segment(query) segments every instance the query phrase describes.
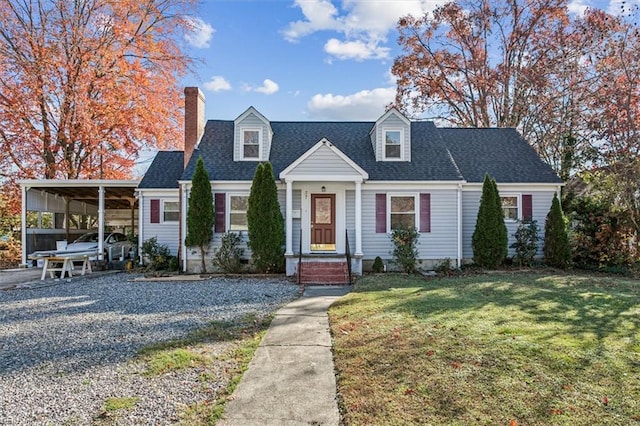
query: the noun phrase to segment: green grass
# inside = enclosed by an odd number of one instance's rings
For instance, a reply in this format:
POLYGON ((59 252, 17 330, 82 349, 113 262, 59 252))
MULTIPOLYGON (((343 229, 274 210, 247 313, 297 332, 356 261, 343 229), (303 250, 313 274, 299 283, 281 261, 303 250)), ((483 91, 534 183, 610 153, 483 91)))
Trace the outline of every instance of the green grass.
POLYGON ((576 275, 501 274, 432 280, 389 274, 363 277, 358 283, 356 291, 334 304, 330 310, 330 316, 341 406, 345 424, 386 424, 509 425, 514 419, 518 425, 617 425, 640 424, 640 283, 620 277, 576 275))
POLYGON ((106 400, 104 406, 104 410, 107 412, 112 412, 125 409, 130 409, 134 407, 139 399, 140 398, 134 397, 111 397, 106 400))
POLYGON ((207 327, 195 331, 184 338, 155 344, 146 347, 139 352, 139 356, 146 364, 146 375, 152 376, 190 368, 200 368, 199 381, 205 388, 208 382, 216 382, 216 392, 210 394, 208 399, 192 404, 180 413, 182 424, 193 426, 215 424, 224 411, 224 405, 235 389, 254 354, 272 319, 272 316, 258 318, 254 315, 248 315, 230 323, 222 322, 213 322, 207 327), (206 344, 211 342, 230 342, 230 348, 221 354, 210 354, 206 344), (210 372, 209 367, 215 363, 217 365, 224 364, 223 377, 210 372), (223 381, 224 385, 218 390, 218 381, 223 381))

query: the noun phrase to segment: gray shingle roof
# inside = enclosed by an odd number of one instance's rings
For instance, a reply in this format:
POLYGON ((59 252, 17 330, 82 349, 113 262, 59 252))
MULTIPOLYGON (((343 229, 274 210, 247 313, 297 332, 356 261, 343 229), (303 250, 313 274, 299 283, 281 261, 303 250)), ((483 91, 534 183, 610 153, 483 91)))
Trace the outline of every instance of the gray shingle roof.
POLYGON ((156 155, 152 163, 145 174, 138 187, 144 189, 178 188, 178 181, 183 171, 184 155, 184 151, 159 151, 156 155))
MULTIPOLYGON (((439 136, 438 129, 430 122, 412 122, 412 162, 376 162, 369 134, 375 123, 370 122, 270 122, 274 133, 271 148, 270 159, 276 176, 299 157, 321 140, 325 138, 367 172, 370 180, 398 181, 403 180, 425 181, 430 180, 462 180, 460 173, 450 157, 439 136)), ((194 153, 182 177, 185 180, 191 179, 198 156, 202 156, 211 180, 252 180, 257 164, 256 162, 233 162, 233 143, 234 123, 230 121, 209 120, 206 126, 203 138, 194 153)))
MULTIPOLYGON (((327 139, 368 173, 370 181, 456 181, 481 182, 487 172, 500 183, 562 183, 552 168, 542 161, 531 146, 525 141, 515 129, 487 128, 436 128, 432 122, 411 122, 411 162, 376 162, 370 138, 374 122, 288 122, 277 121, 269 123, 274 131, 270 157, 276 176, 324 137, 327 139)), ((140 184, 140 188, 176 188, 178 179, 189 180, 193 175, 198 157, 202 156, 211 180, 252 180, 258 162, 233 162, 234 122, 225 120, 209 120, 206 124, 204 135, 198 147, 194 152, 184 172, 180 169, 183 163, 182 152, 169 152, 159 153, 140 184)))
POLYGON ((514 128, 437 128, 445 145, 451 153, 462 174, 468 182, 483 182, 485 173, 489 173, 498 183, 562 183, 560 179, 549 165, 543 162, 534 150, 514 128))

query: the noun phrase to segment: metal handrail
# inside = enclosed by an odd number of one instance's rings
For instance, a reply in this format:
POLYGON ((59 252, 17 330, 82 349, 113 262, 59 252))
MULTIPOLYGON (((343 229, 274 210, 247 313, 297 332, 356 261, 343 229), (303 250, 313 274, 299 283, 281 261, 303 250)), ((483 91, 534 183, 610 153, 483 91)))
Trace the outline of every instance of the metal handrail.
POLYGON ((298 266, 297 270, 298 268, 297 284, 299 285, 301 284, 302 254, 302 237, 301 239, 302 233, 302 229, 300 229, 299 240, 299 247, 298 266))
POLYGON ((349 285, 352 285, 352 276, 351 257, 348 234, 348 230, 345 230, 345 250, 347 261, 348 275, 349 281, 349 285))

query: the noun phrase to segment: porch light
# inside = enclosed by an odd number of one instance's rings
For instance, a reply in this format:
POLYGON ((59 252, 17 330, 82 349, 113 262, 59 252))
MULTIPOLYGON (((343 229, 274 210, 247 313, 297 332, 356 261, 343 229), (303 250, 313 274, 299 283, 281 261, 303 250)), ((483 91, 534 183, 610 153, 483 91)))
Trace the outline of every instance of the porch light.
POLYGON ((326 187, 324 186, 321 187, 321 192, 324 193, 326 192, 326 187))

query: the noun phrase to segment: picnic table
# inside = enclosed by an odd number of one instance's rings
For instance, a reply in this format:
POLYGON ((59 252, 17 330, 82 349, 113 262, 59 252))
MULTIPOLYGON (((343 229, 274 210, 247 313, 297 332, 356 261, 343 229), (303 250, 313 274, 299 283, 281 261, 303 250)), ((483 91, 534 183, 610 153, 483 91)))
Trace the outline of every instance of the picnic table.
POLYGON ((42 281, 46 278, 46 274, 49 273, 51 278, 55 278, 55 273, 60 271, 60 278, 64 278, 65 274, 72 278, 75 267, 74 262, 82 262, 82 266, 81 275, 85 275, 86 272, 92 273, 92 270, 90 258, 97 255, 97 250, 72 251, 62 250, 60 251, 42 251, 32 253, 28 258, 37 260, 42 259, 44 263, 41 278, 42 281))

